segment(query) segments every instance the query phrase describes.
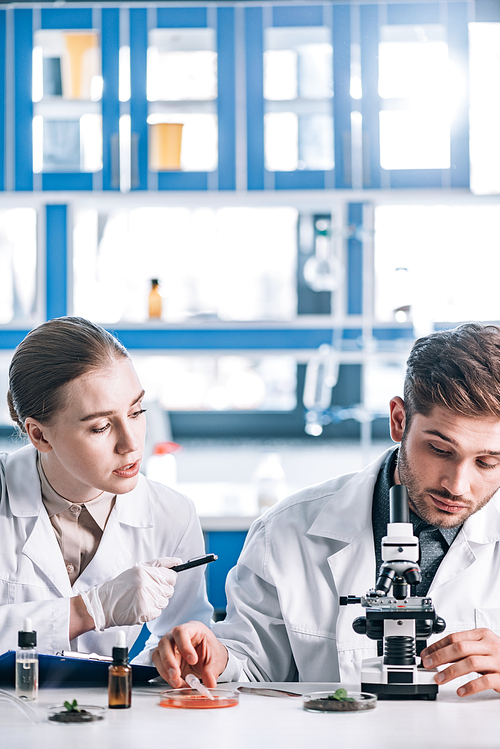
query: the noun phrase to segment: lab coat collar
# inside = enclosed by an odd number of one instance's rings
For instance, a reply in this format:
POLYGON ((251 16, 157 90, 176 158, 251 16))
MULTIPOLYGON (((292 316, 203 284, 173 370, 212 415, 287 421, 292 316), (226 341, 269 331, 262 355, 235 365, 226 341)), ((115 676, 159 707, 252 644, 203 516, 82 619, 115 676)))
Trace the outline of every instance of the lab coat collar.
POLYGON ((6 482, 9 499, 9 503, 12 514, 17 517, 38 516, 43 506, 39 476, 36 466, 37 451, 33 445, 29 444, 12 453, 7 456, 5 467, 6 475, 6 482))
MULTIPOLYGON (((39 475, 36 466, 36 459, 37 451, 32 445, 28 445, 8 455, 6 461, 6 480, 10 506, 12 514, 17 517, 34 517, 39 516, 43 507, 39 475)), ((139 479, 135 488, 129 493, 117 496, 116 507, 117 518, 120 524, 141 528, 148 528, 153 526, 153 517, 146 487, 146 479, 140 474, 139 479)))
POLYGON ((485 507, 470 517, 464 524, 462 530, 468 542, 480 544, 487 544, 500 540, 500 489, 493 496, 485 507))
MULTIPOLYGON (((344 541, 347 545, 357 538, 372 522, 372 508, 374 487, 382 464, 388 455, 395 448, 390 448, 364 469, 356 474, 335 493, 314 521, 309 529, 308 534, 344 541)), ((322 490, 326 487, 321 485, 322 490)))

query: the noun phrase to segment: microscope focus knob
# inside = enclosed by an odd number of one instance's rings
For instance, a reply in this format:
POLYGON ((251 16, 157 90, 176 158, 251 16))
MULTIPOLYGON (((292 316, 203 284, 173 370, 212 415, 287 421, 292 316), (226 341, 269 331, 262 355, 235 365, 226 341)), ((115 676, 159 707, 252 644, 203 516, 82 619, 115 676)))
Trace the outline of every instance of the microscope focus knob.
POLYGON ((358 617, 353 621, 352 626, 354 631, 358 634, 366 635, 367 631, 367 622, 366 617, 358 617))
POLYGON ((433 628, 433 633, 437 634, 441 633, 445 630, 446 626, 446 623, 444 619, 440 617, 436 617, 435 621, 434 619, 432 630, 433 628))

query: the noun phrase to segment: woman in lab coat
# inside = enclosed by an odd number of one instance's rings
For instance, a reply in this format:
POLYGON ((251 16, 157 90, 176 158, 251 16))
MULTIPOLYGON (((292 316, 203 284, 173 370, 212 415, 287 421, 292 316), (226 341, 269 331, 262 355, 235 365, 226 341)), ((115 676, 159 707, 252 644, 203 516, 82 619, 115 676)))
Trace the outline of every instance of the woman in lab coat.
POLYGON ((12 418, 31 443, 11 454, 0 454, 0 652, 15 648, 24 617, 30 617, 38 636, 38 650, 50 654, 69 649, 110 655, 117 626, 125 630, 130 648, 144 623, 151 622, 169 605, 164 617, 174 625, 195 617, 209 624, 212 610, 206 598, 203 568, 195 568, 178 575, 170 568, 181 561, 204 553, 201 529, 192 502, 168 487, 149 481, 140 472, 146 426, 143 390, 126 350, 109 332, 81 318, 69 317, 54 319, 32 330, 16 349, 10 366, 8 400, 12 418))

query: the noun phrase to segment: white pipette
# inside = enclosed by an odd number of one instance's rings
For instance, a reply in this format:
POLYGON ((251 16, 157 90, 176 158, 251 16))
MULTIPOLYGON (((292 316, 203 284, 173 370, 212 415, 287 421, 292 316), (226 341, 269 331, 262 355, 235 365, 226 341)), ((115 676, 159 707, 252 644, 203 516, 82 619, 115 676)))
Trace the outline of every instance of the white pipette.
POLYGON ((214 700, 214 696, 206 686, 202 684, 200 680, 194 675, 194 674, 190 673, 186 675, 185 680, 189 687, 198 691, 204 696, 210 699, 210 700, 214 700))

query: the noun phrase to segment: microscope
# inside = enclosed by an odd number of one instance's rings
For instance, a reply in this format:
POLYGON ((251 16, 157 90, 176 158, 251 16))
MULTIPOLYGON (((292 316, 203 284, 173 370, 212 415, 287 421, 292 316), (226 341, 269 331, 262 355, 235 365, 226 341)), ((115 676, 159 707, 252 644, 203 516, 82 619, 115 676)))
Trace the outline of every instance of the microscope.
POLYGON ((436 699, 438 688, 434 681, 436 670, 424 669, 420 662, 420 654, 430 636, 444 631, 446 625, 443 619, 437 616, 431 598, 411 596, 411 586, 419 583, 421 579, 418 538, 413 535, 413 527, 409 520, 409 505, 407 488, 397 484, 390 489, 390 510, 386 536, 382 540, 382 561, 375 587, 362 597, 350 595, 340 597, 340 605, 361 604, 366 610, 366 615, 355 619, 352 626, 356 633, 366 635, 377 642, 378 657, 367 659, 362 662, 361 679, 361 690, 378 695, 378 699, 436 699))

